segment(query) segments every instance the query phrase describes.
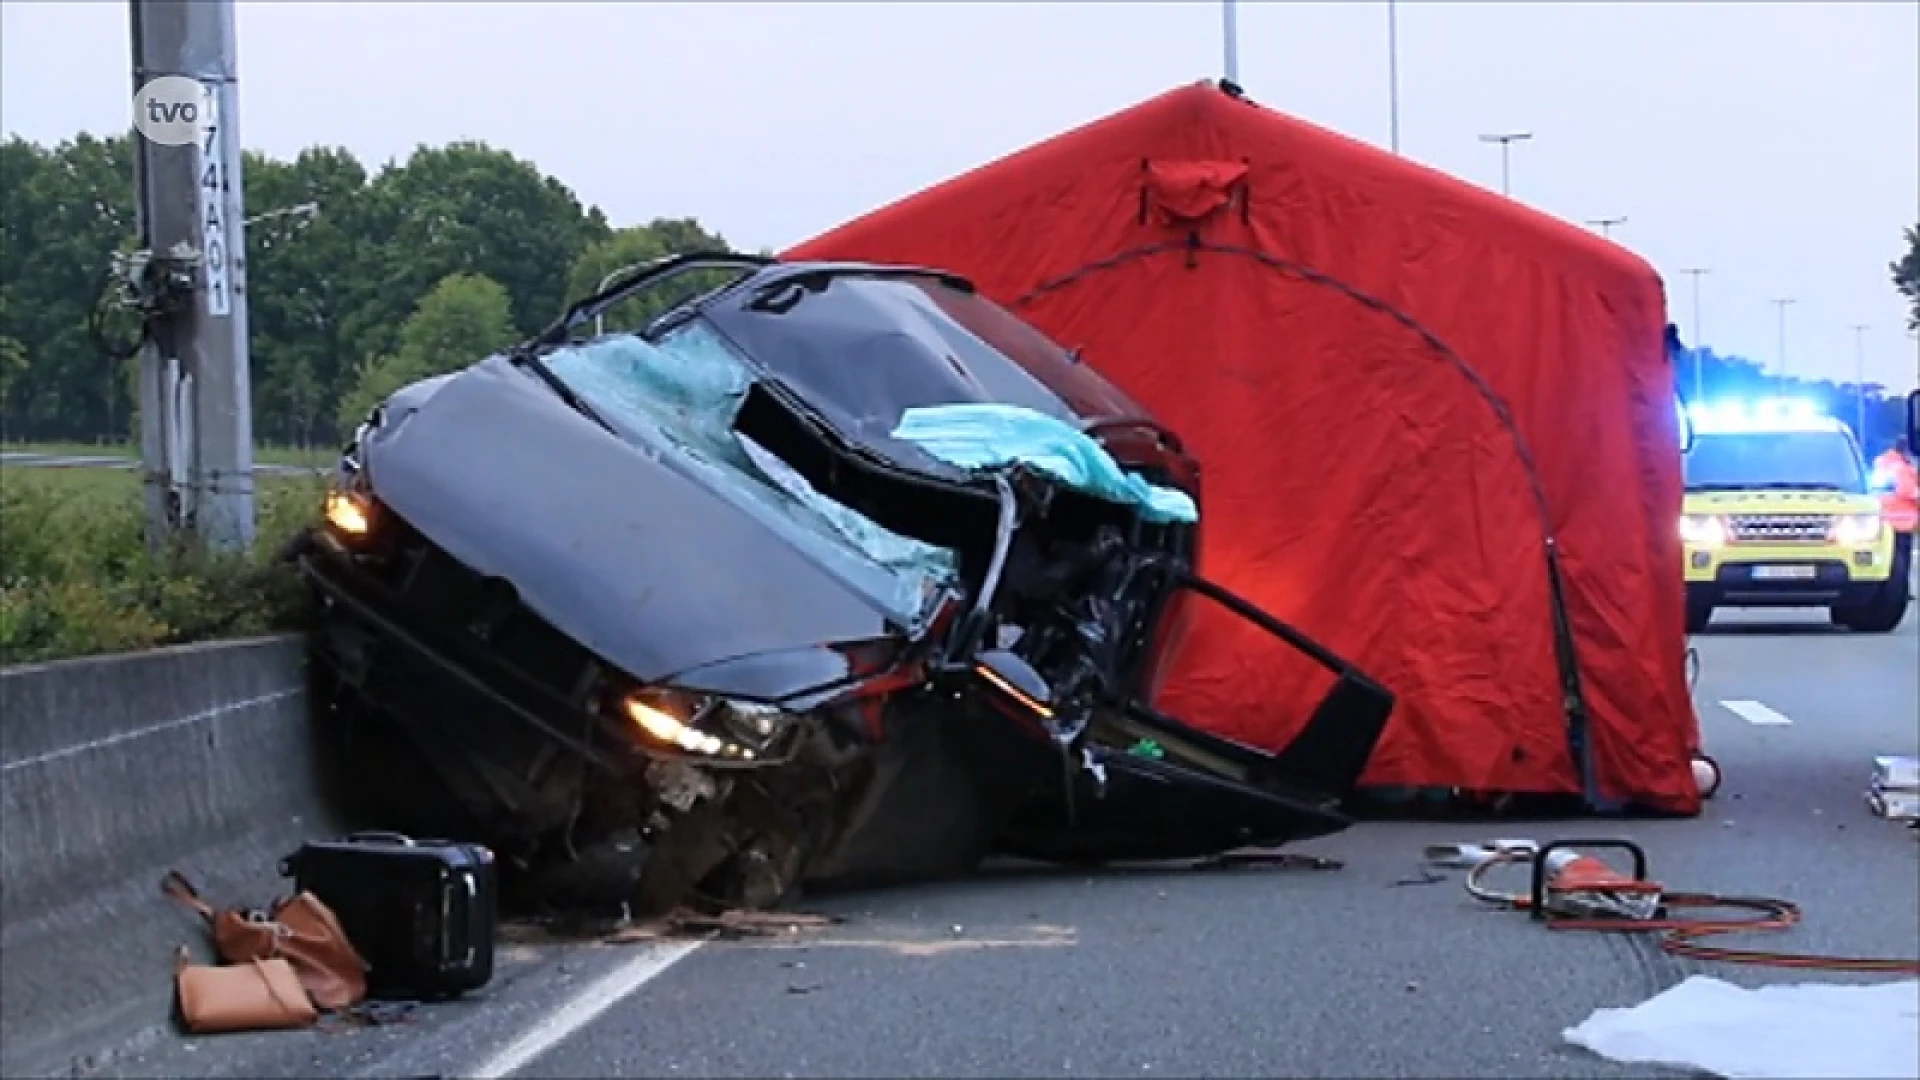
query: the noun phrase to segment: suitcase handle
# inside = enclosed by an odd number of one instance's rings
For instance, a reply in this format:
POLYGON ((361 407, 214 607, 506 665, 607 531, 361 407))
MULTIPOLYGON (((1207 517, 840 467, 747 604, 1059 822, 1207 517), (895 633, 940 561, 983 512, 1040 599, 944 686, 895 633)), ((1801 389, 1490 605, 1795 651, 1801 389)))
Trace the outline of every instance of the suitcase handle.
MULTIPOLYGON (((461 879, 467 893, 469 902, 465 910, 471 912, 478 899, 478 887, 476 879, 472 873, 462 874, 461 879)), ((478 946, 473 943, 473 934, 471 930, 465 935, 469 942, 463 966, 471 968, 477 958, 478 946)))
MULTIPOLYGON (((451 942, 454 926, 447 894, 442 893, 441 921, 442 945, 441 953, 443 966, 450 960, 451 942)), ((463 914, 470 915, 478 899, 478 885, 472 873, 462 873, 457 879, 466 892, 468 903, 460 907, 463 914)), ((478 952, 478 945, 473 943, 472 927, 468 925, 464 936, 468 941, 468 946, 460 965, 463 969, 474 965, 478 952)))
MULTIPOLYGON (((388 842, 407 847, 418 847, 417 841, 407 835, 391 831, 369 830, 352 833, 344 837, 341 842, 354 843, 388 842)), ((295 877, 297 872, 295 863, 299 853, 297 852, 280 860, 278 866, 279 874, 284 877, 295 877)))
POLYGON ((415 842, 412 838, 397 832, 376 830, 352 833, 344 838, 347 843, 358 843, 387 841, 410 847, 415 846, 415 842))

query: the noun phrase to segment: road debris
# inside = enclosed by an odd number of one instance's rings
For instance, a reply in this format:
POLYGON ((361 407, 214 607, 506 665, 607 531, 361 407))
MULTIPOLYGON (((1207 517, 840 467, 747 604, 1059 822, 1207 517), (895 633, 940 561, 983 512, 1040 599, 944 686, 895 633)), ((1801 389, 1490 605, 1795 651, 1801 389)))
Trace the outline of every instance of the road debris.
POLYGON ((624 919, 594 919, 571 914, 541 918, 523 918, 502 923, 501 938, 519 945, 598 944, 624 945, 686 939, 729 940, 764 940, 818 931, 845 923, 845 917, 796 912, 735 909, 712 914, 682 908, 663 917, 636 922, 624 919))

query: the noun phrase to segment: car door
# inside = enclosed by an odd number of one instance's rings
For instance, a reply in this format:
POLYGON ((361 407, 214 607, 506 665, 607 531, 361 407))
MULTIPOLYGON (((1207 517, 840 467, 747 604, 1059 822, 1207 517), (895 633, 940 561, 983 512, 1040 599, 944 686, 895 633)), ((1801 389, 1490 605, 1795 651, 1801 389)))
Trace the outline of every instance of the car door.
POLYGON ((1159 591, 1153 608, 1163 624, 1183 613, 1201 617, 1214 613, 1240 621, 1249 632, 1303 656, 1332 676, 1331 686, 1314 705, 1298 734, 1279 752, 1270 752, 1212 734, 1154 707, 1145 688, 1110 695, 1095 708, 1078 764, 1056 795, 1023 811, 1006 833, 1005 850, 1032 858, 1107 861, 1196 857, 1241 847, 1270 847, 1340 831, 1351 823, 1339 806, 1353 790, 1384 730, 1395 701, 1391 692, 1306 635, 1226 589, 1169 562, 1151 566, 1134 587, 1159 591))

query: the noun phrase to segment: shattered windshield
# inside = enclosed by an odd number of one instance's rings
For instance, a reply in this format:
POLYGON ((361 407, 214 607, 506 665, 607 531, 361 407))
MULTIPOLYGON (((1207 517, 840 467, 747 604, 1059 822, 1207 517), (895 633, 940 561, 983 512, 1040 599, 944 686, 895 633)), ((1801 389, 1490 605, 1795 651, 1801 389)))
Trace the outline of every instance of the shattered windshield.
POLYGON ((1744 490, 1779 488, 1819 489, 1859 493, 1866 491, 1866 480, 1860 459, 1848 437, 1836 431, 1794 432, 1760 432, 1698 434, 1693 447, 1683 458, 1687 491, 1744 490))
POLYGON ((749 369, 711 327, 697 319, 684 322, 651 343, 633 334, 620 334, 561 348, 542 358, 548 369, 597 412, 642 446, 672 451, 673 460, 715 492, 751 514, 870 599, 900 625, 918 630, 933 600, 957 567, 953 553, 890 531, 819 492, 777 456, 733 430, 733 422, 753 380, 749 369))

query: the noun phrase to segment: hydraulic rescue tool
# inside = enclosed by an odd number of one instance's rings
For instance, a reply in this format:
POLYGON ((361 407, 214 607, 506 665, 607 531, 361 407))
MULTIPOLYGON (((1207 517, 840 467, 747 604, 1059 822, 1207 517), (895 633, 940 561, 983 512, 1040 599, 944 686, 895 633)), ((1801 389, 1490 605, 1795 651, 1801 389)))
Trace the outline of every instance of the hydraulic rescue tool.
POLYGON ((1647 853, 1638 844, 1626 839, 1561 840, 1543 844, 1528 840, 1497 840, 1485 845, 1450 845, 1427 848, 1430 863, 1467 870, 1465 889, 1477 899, 1527 913, 1549 929, 1661 934, 1660 949, 1673 956, 1775 967, 1920 975, 1920 960, 1847 957, 1722 948, 1701 944, 1701 939, 1718 934, 1789 930, 1801 920, 1800 908, 1790 901, 1768 898, 1673 892, 1649 878, 1647 853), (1526 892, 1502 892, 1489 887, 1485 879, 1498 867, 1522 864, 1530 868, 1530 886, 1526 892), (1623 873, 1582 849, 1622 851, 1631 859, 1631 873, 1623 873), (1715 910, 1752 912, 1747 918, 1676 918, 1680 910, 1715 910))

